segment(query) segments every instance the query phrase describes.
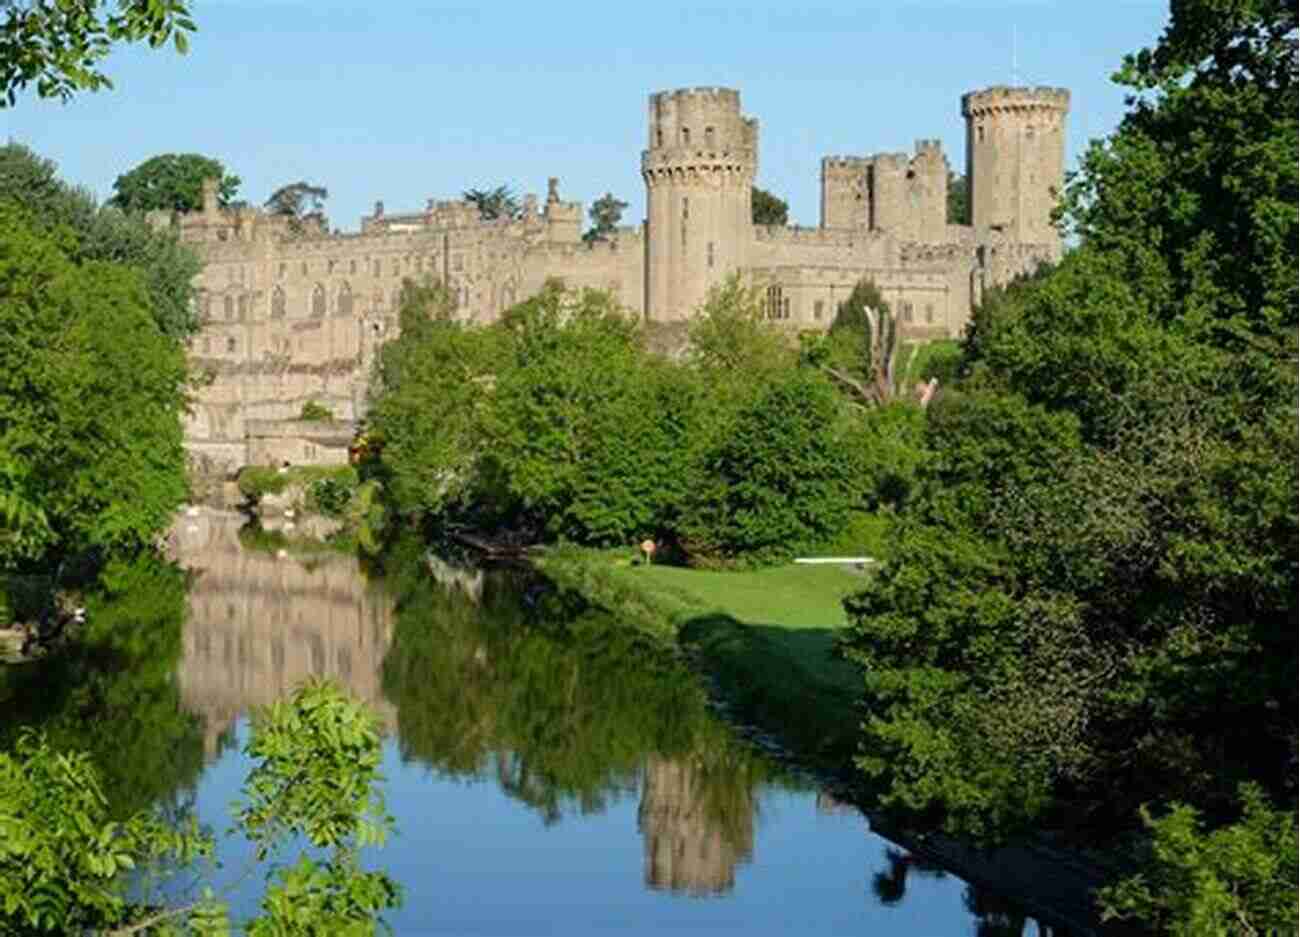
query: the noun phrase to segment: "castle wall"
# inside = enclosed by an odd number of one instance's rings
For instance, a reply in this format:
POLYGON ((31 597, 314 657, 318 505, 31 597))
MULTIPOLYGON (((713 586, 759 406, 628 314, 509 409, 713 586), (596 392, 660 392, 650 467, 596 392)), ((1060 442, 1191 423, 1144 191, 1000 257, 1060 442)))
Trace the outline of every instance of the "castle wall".
MULTIPOLYGON (((484 221, 472 203, 430 200, 422 211, 391 214, 379 202, 356 234, 329 234, 323 218, 306 219, 291 231, 289 220, 250 209, 219 209, 215 184, 206 186, 203 210, 176 219, 183 239, 198 246, 207 264, 195 285, 203 328, 190 345, 192 361, 204 380, 186 427, 187 445, 213 469, 230 473, 250 461, 249 421, 292 421, 310 400, 326 406, 344 422, 363 417, 376 350, 397 333, 399 297, 404 279, 436 278, 450 288, 464 321, 487 324, 555 276, 571 287, 610 290, 624 307, 651 321, 679 321, 692 315, 711 289, 737 270, 769 290, 771 317, 805 329, 825 326, 853 285, 868 276, 885 292, 906 331, 917 337, 960 336, 985 290, 1059 258, 1061 244, 1049 217, 1063 183, 1064 129, 1070 96, 1062 89, 992 88, 963 96, 972 225, 947 224, 948 163, 937 141, 918 140, 914 152, 822 159, 821 228, 755 227, 751 218, 752 185, 758 162, 758 122, 741 114, 739 91, 722 88, 690 88, 650 95, 642 174, 647 190, 646 222, 589 245, 582 242, 583 205, 561 199, 555 178, 540 209, 536 195, 525 196, 521 217, 484 221)), ((258 445, 255 457, 278 460, 317 449, 302 438, 269 434, 258 445)))

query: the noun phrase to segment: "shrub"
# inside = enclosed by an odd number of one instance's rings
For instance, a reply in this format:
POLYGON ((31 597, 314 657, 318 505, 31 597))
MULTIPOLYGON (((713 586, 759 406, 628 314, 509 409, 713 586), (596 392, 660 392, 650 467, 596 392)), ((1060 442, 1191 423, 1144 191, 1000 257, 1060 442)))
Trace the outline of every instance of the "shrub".
POLYGON ((310 400, 303 404, 299 417, 300 420, 307 421, 332 421, 335 415, 331 409, 313 400, 310 400))

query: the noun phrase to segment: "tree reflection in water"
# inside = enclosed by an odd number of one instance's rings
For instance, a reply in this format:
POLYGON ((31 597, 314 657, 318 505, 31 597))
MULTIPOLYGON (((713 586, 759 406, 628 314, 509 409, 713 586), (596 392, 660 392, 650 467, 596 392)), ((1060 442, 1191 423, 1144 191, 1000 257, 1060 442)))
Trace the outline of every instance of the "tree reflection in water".
POLYGON ((733 888, 735 867, 752 856, 759 786, 779 781, 774 767, 740 742, 713 715, 698 680, 670 650, 570 595, 551 590, 527 572, 502 570, 477 575, 425 557, 419 543, 400 543, 384 563, 396 600, 393 644, 384 665, 384 692, 396 708, 402 757, 418 760, 451 777, 494 778, 506 794, 536 810, 549 825, 573 811, 584 814, 603 811, 612 800, 642 789, 638 820, 645 844, 647 885, 685 894, 718 894, 733 888))
POLYGON ((192 788, 204 768, 200 722, 182 707, 176 674, 186 610, 187 576, 179 567, 146 556, 129 563, 114 562, 85 596, 86 624, 47 656, 28 663, 0 668, 0 747, 10 746, 19 730, 29 726, 43 731, 57 749, 88 751, 99 773, 112 816, 121 818, 155 805, 169 813, 185 813, 189 799, 179 792, 192 788))

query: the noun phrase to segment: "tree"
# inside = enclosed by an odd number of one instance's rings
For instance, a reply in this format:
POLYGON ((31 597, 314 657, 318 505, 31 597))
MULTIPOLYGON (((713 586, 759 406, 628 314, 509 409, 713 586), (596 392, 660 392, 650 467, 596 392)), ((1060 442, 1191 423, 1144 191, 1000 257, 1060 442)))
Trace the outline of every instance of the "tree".
POLYGON ((483 220, 507 219, 514 220, 522 216, 522 207, 508 185, 502 185, 492 189, 468 189, 463 194, 463 200, 475 204, 483 220))
POLYGON ((264 203, 264 207, 270 214, 285 217, 289 220, 290 229, 296 233, 302 231, 306 222, 314 220, 323 222, 323 212, 324 202, 328 197, 328 189, 303 181, 299 181, 279 187, 264 203))
POLYGON ((18 92, 34 82, 39 98, 56 97, 66 102, 77 91, 92 91, 112 87, 111 79, 98 68, 116 43, 146 42, 155 49, 170 41, 182 55, 188 48, 188 34, 196 30, 186 0, 120 0, 114 13, 105 0, 77 0, 65 3, 52 3, 41 0, 12 0, 4 5, 0 34, 0 106, 15 104, 18 92))
POLYGON ((107 203, 128 212, 144 212, 156 210, 171 212, 192 212, 202 208, 202 187, 205 180, 212 178, 218 179, 218 198, 220 204, 227 205, 235 199, 241 180, 227 171, 218 159, 191 153, 187 154, 165 154, 153 157, 117 178, 114 184, 115 195, 107 203))
POLYGON ((778 225, 785 226, 788 222, 788 202, 761 188, 754 186, 752 190, 752 220, 755 225, 778 225))
POLYGON ((681 534, 693 562, 780 562, 833 537, 843 528, 856 499, 850 472, 850 461, 837 433, 837 401, 833 390, 823 377, 803 369, 784 372, 746 405, 703 456, 705 471, 695 482, 683 514, 681 534))
POLYGON ((0 204, 0 431, 0 450, 7 458, 3 476, 24 503, 39 509, 41 524, 30 523, 19 543, 0 536, 0 566, 37 562, 57 551, 132 550, 148 544, 186 495, 180 419, 186 374, 182 347, 159 331, 150 313, 147 288, 139 271, 103 261, 73 262, 68 253, 77 243, 67 228, 45 233, 15 206, 0 204))
POLYGON ((949 171, 948 178, 946 213, 946 220, 949 225, 971 225, 969 197, 969 183, 966 176, 949 171))
POLYGON ((75 240, 66 245, 68 256, 76 262, 107 261, 140 270, 148 287, 151 311, 159 329, 170 337, 182 340, 198 328, 197 316, 192 308, 193 282, 202 265, 192 249, 181 243, 173 231, 153 229, 142 216, 125 214, 115 206, 98 207, 90 193, 59 180, 56 166, 20 144, 12 143, 0 147, 0 201, 8 201, 24 207, 28 221, 45 231, 70 230, 75 240))
POLYGON ((589 210, 592 226, 583 236, 583 241, 589 244, 605 238, 616 229, 624 211, 629 204, 616 198, 608 191, 604 196, 594 201, 589 210))
MULTIPOLYGON (((400 904, 400 887, 383 872, 362 870, 357 857, 360 847, 381 844, 393 826, 377 787, 381 757, 380 734, 373 716, 330 684, 312 682, 257 715, 246 754, 256 761, 236 810, 236 828, 251 842, 257 859, 306 843, 296 864, 280 866, 266 885, 259 916, 245 924, 253 935, 372 934, 380 914, 400 904)), ((229 933, 228 910, 209 887, 197 898, 179 898, 174 889, 150 889, 152 877, 212 856, 215 840, 193 822, 174 828, 157 815, 141 812, 121 821, 110 821, 96 771, 84 754, 56 751, 42 735, 25 733, 12 753, 0 753, 0 820, 7 834, 0 846, 0 926, 21 933, 135 932, 156 928, 213 935, 229 933)))
POLYGON ((1106 917, 1139 921, 1154 932, 1214 935, 1222 937, 1232 934, 1257 935, 1293 932, 1297 916, 1297 824, 1295 811, 1273 810, 1259 787, 1247 784, 1239 792, 1242 816, 1237 822, 1209 831, 1199 810, 1177 803, 1159 819, 1148 809, 1142 808, 1143 824, 1154 834, 1145 870, 1101 891, 1100 899, 1106 917))
MULTIPOLYGON (((1180 802, 1216 819, 1230 816, 1240 782, 1252 781, 1277 802, 1294 801, 1296 452, 1296 17, 1280 4, 1195 0, 1177 5, 1160 44, 1128 58, 1119 76, 1135 93, 1116 133, 1090 149, 1067 194, 1064 218, 1081 242, 1058 266, 987 297, 964 344, 965 386, 926 414, 926 456, 901 516, 893 557, 848 605, 852 622, 844 652, 862 665, 866 691, 862 767, 883 781, 888 804, 944 816, 951 828, 995 834, 1042 821, 1063 799, 1097 831, 1132 824, 1141 803, 1180 802)), ((1202 855, 1198 875, 1217 875, 1202 855)))

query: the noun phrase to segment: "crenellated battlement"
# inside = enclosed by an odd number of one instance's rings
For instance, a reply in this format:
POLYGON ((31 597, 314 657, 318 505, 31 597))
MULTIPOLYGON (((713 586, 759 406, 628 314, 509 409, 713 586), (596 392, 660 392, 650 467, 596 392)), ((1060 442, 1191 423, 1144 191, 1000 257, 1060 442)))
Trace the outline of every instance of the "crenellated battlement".
POLYGON ((1065 88, 1043 86, 1031 87, 994 86, 989 88, 964 94, 961 99, 961 115, 965 117, 1009 111, 1044 110, 1069 112, 1070 92, 1065 88))

